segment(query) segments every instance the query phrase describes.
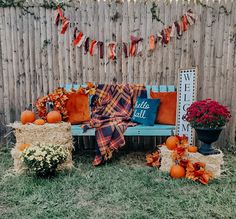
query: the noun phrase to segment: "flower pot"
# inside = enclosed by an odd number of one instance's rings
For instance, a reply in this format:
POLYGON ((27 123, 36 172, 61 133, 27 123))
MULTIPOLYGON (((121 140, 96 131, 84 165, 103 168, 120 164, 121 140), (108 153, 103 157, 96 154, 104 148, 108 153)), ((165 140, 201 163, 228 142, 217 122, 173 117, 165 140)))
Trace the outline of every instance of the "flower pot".
POLYGON ((211 144, 216 141, 218 140, 220 134, 223 129, 222 127, 220 128, 214 128, 216 129, 210 128, 195 128, 195 130, 197 134, 198 139, 202 142, 203 142, 203 145, 199 148, 198 152, 204 155, 220 154, 219 153, 221 152, 218 150, 213 148, 211 144))

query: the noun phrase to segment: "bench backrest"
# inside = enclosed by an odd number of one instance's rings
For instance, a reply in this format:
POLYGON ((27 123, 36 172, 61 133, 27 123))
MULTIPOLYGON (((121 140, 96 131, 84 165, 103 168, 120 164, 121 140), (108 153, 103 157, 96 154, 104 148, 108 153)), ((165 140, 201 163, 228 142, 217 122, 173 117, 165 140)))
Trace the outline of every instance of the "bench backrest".
MULTIPOLYGON (((176 91, 176 87, 173 85, 159 85, 161 86, 155 85, 146 85, 147 93, 148 98, 150 98, 150 91, 151 89, 156 92, 171 92, 176 91)), ((72 85, 74 89, 77 89, 82 86, 82 87, 86 87, 86 85, 71 84, 67 84, 63 86, 66 90, 70 90, 72 87, 72 85)))

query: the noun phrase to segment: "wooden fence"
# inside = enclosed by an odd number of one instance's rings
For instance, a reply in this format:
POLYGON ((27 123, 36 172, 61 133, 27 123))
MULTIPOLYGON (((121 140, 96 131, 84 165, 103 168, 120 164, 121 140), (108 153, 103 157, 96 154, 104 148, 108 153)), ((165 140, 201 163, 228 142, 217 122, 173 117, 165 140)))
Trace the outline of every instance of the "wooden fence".
POLYGON ((114 76, 119 82, 159 84, 176 84, 178 69, 187 67, 198 66, 199 72, 198 99, 212 98, 229 107, 232 113, 232 118, 222 138, 222 143, 226 138, 235 144, 236 107, 236 1, 224 0, 210 0, 206 1, 192 0, 188 1, 184 0, 158 0, 114 1, 85 0, 77 1, 73 0, 64 7, 66 15, 70 20, 70 26, 65 35, 60 35, 58 27, 54 24, 55 16, 55 10, 49 7, 46 1, 38 1, 34 3, 30 1, 18 7, 0 7, 0 117, 5 124, 19 119, 20 112, 29 104, 34 102, 38 97, 46 94, 61 84, 70 83, 82 83, 87 81, 102 82, 111 82, 114 76), (160 46, 151 54, 147 49, 149 36, 158 32, 180 18, 188 9, 192 9, 194 13, 198 15, 198 21, 179 39, 173 38, 167 46, 160 46), (113 61, 108 60, 106 50, 104 59, 99 59, 98 54, 92 57, 88 54, 85 55, 82 48, 77 48, 72 45, 73 33, 75 25, 91 38, 106 42, 113 40, 119 43, 117 50, 117 59, 113 61), (142 56, 124 58, 120 42, 130 42, 130 35, 142 37, 144 50, 142 56))

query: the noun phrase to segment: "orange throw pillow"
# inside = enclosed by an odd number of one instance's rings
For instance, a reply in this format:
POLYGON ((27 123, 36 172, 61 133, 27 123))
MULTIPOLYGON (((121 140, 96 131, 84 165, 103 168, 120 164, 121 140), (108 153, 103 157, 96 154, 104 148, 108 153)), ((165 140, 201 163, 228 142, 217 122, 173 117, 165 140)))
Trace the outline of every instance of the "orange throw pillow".
POLYGON ((68 114, 68 122, 69 122, 74 125, 77 124, 79 124, 83 122, 91 120, 90 119, 89 101, 89 97, 88 94, 85 94, 73 92, 68 95, 68 98, 70 99, 67 100, 66 107, 68 114))
POLYGON ((156 99, 160 99, 160 104, 159 109, 156 116, 156 123, 161 124, 175 125, 176 123, 176 114, 177 96, 177 92, 156 92, 150 91, 150 94, 151 98, 156 99))

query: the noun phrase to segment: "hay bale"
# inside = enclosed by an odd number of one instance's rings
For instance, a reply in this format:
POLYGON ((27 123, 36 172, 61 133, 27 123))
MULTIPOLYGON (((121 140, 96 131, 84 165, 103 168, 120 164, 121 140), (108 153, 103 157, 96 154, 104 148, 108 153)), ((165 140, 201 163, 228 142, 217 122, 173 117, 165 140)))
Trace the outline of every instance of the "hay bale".
MULTIPOLYGON (((199 153, 188 153, 188 158, 191 162, 195 163, 196 162, 202 162, 206 164, 206 170, 210 171, 212 172, 214 177, 219 177, 221 174, 221 166, 224 162, 223 159, 223 155, 222 151, 220 151, 221 152, 220 154, 212 155, 205 156, 199 153)), ((174 163, 171 155, 172 153, 172 151, 167 149, 164 145, 163 147, 160 148, 161 152, 162 159, 161 164, 160 170, 164 172, 169 172, 171 167, 174 163)))
POLYGON ((62 170, 71 169, 73 166, 72 158, 73 142, 71 132, 71 127, 70 123, 62 122, 63 123, 51 124, 38 125, 32 124, 23 125, 17 122, 9 125, 14 129, 16 140, 16 146, 12 149, 11 154, 14 160, 14 168, 17 173, 20 174, 24 173, 27 169, 24 165, 20 158, 21 152, 18 147, 22 144, 34 144, 39 143, 60 145, 66 149, 70 152, 68 156, 66 161, 58 167, 58 170, 62 170))

